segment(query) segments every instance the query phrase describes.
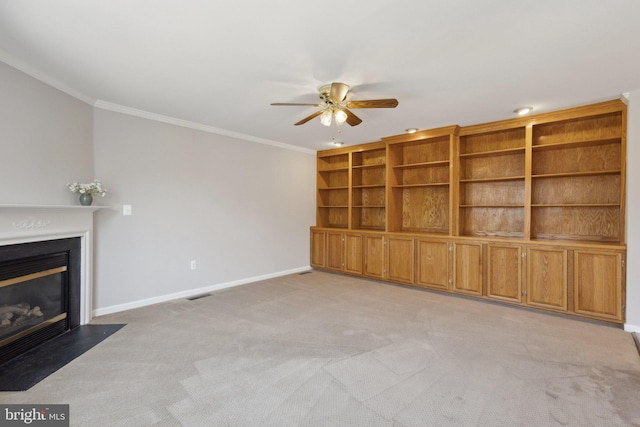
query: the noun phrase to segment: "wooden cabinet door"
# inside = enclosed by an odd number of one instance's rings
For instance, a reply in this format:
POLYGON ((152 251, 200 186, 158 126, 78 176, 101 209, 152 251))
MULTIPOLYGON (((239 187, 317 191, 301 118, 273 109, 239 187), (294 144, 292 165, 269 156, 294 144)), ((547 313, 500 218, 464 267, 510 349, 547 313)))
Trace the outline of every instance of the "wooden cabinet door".
POLYGON ((454 249, 453 290, 457 292, 478 296, 482 296, 482 277, 483 273, 482 262, 482 244, 478 243, 453 243, 454 249))
POLYGON ((416 268, 417 272, 416 281, 416 285, 437 289, 448 290, 449 286, 449 243, 445 241, 433 241, 425 239, 416 239, 417 263, 416 268))
POLYGON ((510 245, 488 244, 487 249, 487 296, 490 298, 505 301, 520 303, 522 300, 522 248, 518 245, 510 245))
POLYGON ((394 236, 387 236, 386 255, 387 263, 386 274, 386 278, 391 281, 412 284, 414 283, 414 238, 394 236))
POLYGON ((312 267, 325 268, 325 237, 326 233, 324 231, 320 231, 312 230, 310 235, 311 255, 310 263, 312 267))
POLYGON ((364 235, 364 275, 375 278, 384 279, 384 237, 377 235, 364 235))
POLYGON ((576 313, 612 320, 623 320, 622 303, 623 284, 622 273, 622 254, 618 252, 605 252, 585 250, 574 250, 574 309, 576 313))
POLYGON ((344 268, 344 234, 341 232, 326 232, 326 239, 327 252, 326 261, 326 268, 331 270, 342 271, 344 268))
POLYGON ((345 233, 345 262, 344 271, 353 274, 361 275, 363 272, 362 267, 363 263, 362 250, 362 235, 357 233, 345 233))
POLYGON ((565 311, 567 310, 567 284, 568 280, 567 271, 567 249, 539 248, 531 247, 527 249, 527 278, 526 301, 527 305, 537 306, 543 308, 565 311))

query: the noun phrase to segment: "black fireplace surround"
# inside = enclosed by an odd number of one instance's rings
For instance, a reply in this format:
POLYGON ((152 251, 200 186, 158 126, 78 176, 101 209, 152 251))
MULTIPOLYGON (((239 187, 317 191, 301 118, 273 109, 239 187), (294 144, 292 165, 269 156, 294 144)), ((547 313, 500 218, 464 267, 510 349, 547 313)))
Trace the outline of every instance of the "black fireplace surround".
POLYGON ((11 283, 12 279, 32 276, 36 279, 0 287, 0 312, 32 310, 35 314, 28 312, 30 316, 12 313, 9 317, 20 316, 24 325, 14 326, 6 319, 0 329, 0 364, 9 360, 48 340, 80 325, 81 241, 78 237, 0 246, 0 283, 11 283), (21 286, 31 287, 30 293, 42 285, 43 296, 30 296, 31 304, 21 304, 22 295, 16 287, 21 286), (50 278, 38 278, 39 273, 52 271, 50 278), (16 328, 16 332, 13 338, 10 332, 16 328))

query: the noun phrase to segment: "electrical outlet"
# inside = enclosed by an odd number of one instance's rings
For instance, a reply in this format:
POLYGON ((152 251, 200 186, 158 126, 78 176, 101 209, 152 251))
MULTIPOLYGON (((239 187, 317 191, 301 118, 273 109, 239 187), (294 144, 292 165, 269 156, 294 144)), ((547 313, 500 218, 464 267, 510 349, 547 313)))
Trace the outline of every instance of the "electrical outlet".
POLYGON ((197 261, 193 260, 190 262, 190 266, 191 270, 195 270, 196 268, 196 262, 197 261))
POLYGON ((132 205, 128 205, 127 204, 123 205, 123 214, 124 216, 128 216, 132 215, 132 205))

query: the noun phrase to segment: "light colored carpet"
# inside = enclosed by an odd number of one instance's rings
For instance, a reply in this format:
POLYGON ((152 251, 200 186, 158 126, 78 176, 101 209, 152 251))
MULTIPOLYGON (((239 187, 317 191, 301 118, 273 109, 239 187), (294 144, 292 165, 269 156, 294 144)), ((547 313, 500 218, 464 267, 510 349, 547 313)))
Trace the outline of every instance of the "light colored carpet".
POLYGON ((309 274, 288 276, 215 292, 203 299, 170 302, 95 319, 94 323, 128 323, 123 329, 26 392, 0 393, 2 403, 69 403, 72 426, 405 426, 640 426, 640 360, 632 336, 615 327, 361 279, 315 271, 309 274))

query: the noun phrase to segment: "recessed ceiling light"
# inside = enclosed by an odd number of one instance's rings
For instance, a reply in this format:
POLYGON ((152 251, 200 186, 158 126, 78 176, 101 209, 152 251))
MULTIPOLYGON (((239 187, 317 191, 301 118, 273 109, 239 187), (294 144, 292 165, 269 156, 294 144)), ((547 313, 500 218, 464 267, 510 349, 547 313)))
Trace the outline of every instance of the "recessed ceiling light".
POLYGON ((522 107, 515 110, 513 111, 517 114, 521 116, 530 113, 533 109, 534 108, 529 106, 527 107, 522 107))
POLYGON ((405 130, 407 131, 406 132, 411 134, 417 132, 418 129, 416 128, 409 128, 405 130))

